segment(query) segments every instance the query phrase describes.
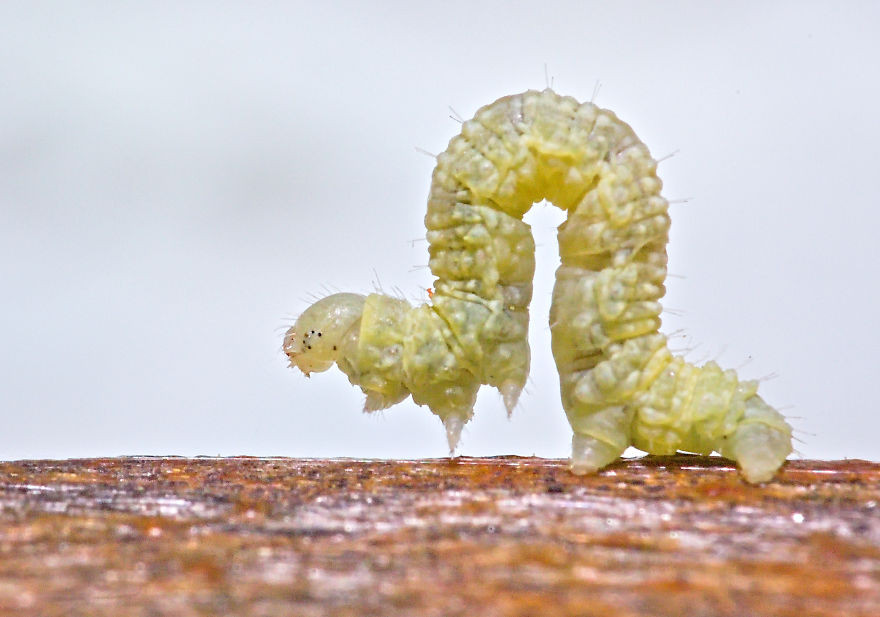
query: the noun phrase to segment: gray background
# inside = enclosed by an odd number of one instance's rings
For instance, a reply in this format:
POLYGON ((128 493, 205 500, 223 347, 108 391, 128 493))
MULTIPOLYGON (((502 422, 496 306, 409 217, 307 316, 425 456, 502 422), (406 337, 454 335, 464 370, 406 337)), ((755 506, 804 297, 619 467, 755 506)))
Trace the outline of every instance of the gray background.
MULTIPOLYGON (((441 457, 447 450, 439 420, 408 402, 373 417, 360 413, 362 395, 337 371, 306 378, 286 368, 279 348, 284 329, 310 300, 328 290, 372 291, 374 281, 419 300, 431 283, 422 221, 433 161, 414 147, 439 153, 459 128, 446 106, 466 116, 502 95, 545 86, 544 64, 557 91, 587 100, 601 80, 597 102, 630 123, 658 158, 678 150, 660 169, 668 199, 691 198, 672 207, 671 261, 663 331, 685 330, 673 343, 696 361, 715 359, 751 378, 779 374, 760 386, 765 398, 793 417, 803 456, 878 458, 878 186, 880 14, 876 4, 738 3, 717 7, 704 3, 309 3, 2 3, 0 10, 0 403, 3 423, 0 458, 141 454, 441 457)), ((476 455, 509 453, 568 456, 570 432, 560 407, 546 321, 561 211, 540 205, 528 215, 540 247, 533 317, 533 376, 511 422, 494 390, 481 392, 475 419, 464 431, 461 453, 476 455)))

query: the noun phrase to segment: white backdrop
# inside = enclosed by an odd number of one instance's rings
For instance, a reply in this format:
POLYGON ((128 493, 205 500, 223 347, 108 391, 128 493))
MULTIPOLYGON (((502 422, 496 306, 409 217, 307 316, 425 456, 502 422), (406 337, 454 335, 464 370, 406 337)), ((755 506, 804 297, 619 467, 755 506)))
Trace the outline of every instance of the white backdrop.
MULTIPOLYGON (((227 3, 3 3, 0 7, 0 402, 3 421, 0 458, 151 454, 425 457, 445 455, 446 442, 439 420, 409 402, 372 417, 360 413, 362 395, 337 371, 306 378, 286 368, 279 348, 285 325, 326 289, 371 292, 374 280, 419 299, 431 283, 422 221, 433 161, 415 150, 441 151, 458 129, 446 106, 466 117, 500 96, 545 85, 545 63, 557 91, 587 100, 601 80, 597 101, 631 124, 657 157, 681 151, 660 166, 668 199, 691 198, 672 207, 670 265, 664 331, 684 330, 691 360, 715 359, 749 377, 779 374, 760 386, 764 397, 793 417, 803 456, 880 458, 878 407, 878 165, 880 81, 877 4, 745 3, 542 3, 227 3)), ((570 433, 559 403, 546 323, 561 212, 540 205, 528 216, 540 245, 533 317, 533 376, 510 423, 495 391, 482 391, 475 420, 464 431, 461 453, 475 455, 511 453, 568 456, 570 433)))

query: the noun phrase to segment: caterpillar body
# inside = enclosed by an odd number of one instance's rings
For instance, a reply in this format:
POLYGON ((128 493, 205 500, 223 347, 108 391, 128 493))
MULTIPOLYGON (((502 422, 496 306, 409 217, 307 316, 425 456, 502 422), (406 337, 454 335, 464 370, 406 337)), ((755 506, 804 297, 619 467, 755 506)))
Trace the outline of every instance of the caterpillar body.
POLYGON ((526 381, 531 357, 527 337, 534 268, 534 239, 522 216, 538 201, 546 199, 569 214, 558 230, 561 265, 557 271, 550 314, 552 349, 560 376, 562 404, 573 430, 571 468, 576 474, 593 472, 616 460, 629 445, 656 455, 683 450, 703 454, 717 452, 737 461, 747 482, 769 481, 791 451, 791 429, 782 416, 759 398, 755 381, 740 381, 733 370, 722 370, 713 362, 697 367, 672 354, 659 327, 667 259, 666 246, 670 221, 653 157, 631 128, 610 111, 546 90, 506 96, 480 109, 436 160, 425 220, 434 284, 428 303, 414 307, 404 300, 376 293, 365 296, 347 293, 332 294, 309 307, 286 333, 283 348, 291 363, 307 374, 337 366, 366 394, 365 411, 384 409, 411 395, 416 404, 426 405, 444 422, 451 453, 456 447, 463 425, 471 418, 478 389, 485 383, 498 389, 510 414, 526 381))

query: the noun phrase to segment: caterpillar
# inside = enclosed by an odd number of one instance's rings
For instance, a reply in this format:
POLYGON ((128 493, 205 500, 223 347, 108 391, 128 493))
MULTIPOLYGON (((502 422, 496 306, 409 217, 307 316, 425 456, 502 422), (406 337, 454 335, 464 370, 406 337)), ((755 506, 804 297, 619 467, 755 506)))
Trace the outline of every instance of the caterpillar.
POLYGON ((552 351, 559 374, 562 406, 573 431, 570 467, 575 474, 593 473, 617 459, 629 445, 652 454, 671 454, 680 450, 707 455, 716 452, 737 462, 746 482, 768 482, 791 452, 791 426, 757 394, 757 385, 712 362, 697 367, 672 354, 659 327, 667 260, 666 247, 670 221, 656 162, 631 128, 612 112, 545 89, 504 97, 478 110, 436 160, 425 219, 432 274, 436 277, 428 302, 419 306, 385 294, 336 293, 309 306, 286 333, 282 347, 291 364, 307 375, 337 366, 366 394, 365 412, 387 408, 410 396, 417 405, 425 405, 444 422, 451 455, 472 415, 478 389, 484 384, 497 388, 510 415, 529 373, 530 351, 527 338, 536 249, 530 227, 521 219, 534 203, 545 199, 568 213, 557 232, 560 256, 550 313, 552 351))

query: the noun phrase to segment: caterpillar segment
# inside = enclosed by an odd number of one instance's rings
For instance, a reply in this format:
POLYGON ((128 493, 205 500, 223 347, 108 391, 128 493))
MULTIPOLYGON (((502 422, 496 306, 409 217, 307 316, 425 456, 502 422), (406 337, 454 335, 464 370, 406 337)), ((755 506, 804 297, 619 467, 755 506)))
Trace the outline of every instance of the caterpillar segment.
POLYGON ((718 453, 737 461, 747 482, 769 481, 791 451, 791 430, 784 418, 757 395, 757 385, 711 363, 697 367, 672 354, 659 327, 667 260, 666 246, 670 221, 654 159, 630 127, 611 112, 546 89, 505 97, 479 110, 436 160, 425 219, 434 286, 429 302, 419 306, 382 294, 333 294, 308 307, 285 337, 284 350, 292 363, 307 375, 337 365, 366 395, 365 411, 387 408, 411 395, 416 404, 425 405, 444 422, 451 454, 455 450, 463 427, 470 419, 480 385, 497 387, 510 414, 528 376, 530 352, 527 338, 535 261, 533 235, 522 217, 534 203, 546 199, 569 214, 558 230, 561 265, 557 271, 550 315, 552 349, 560 377, 562 404, 573 431, 571 467, 575 473, 591 473, 615 461, 629 445, 653 454, 669 454, 681 450, 703 454, 718 453))

